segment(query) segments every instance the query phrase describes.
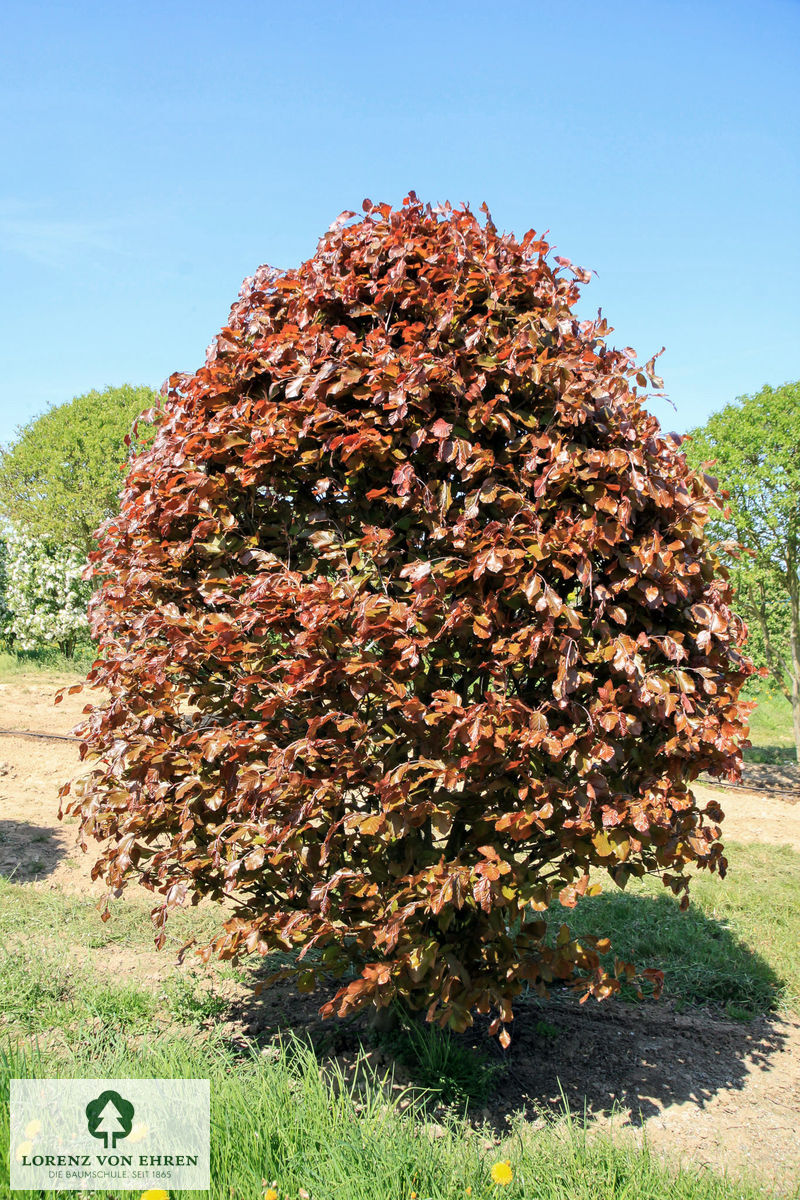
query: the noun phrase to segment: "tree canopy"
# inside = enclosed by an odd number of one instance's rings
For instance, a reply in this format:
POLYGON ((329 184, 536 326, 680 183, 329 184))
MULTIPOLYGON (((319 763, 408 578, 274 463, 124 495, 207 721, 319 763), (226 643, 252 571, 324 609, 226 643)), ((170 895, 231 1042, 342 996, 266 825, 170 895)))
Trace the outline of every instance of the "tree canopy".
POLYGON ((102 584, 91 613, 101 655, 89 676, 109 696, 91 708, 80 731, 90 769, 63 797, 87 833, 105 841, 95 872, 114 892, 133 876, 162 895, 155 914, 160 933, 171 909, 189 899, 228 897, 236 906, 205 955, 302 949, 290 970, 304 990, 331 974, 341 983, 325 1014, 401 1002, 459 1030, 492 1010, 491 1029, 507 1043, 514 996, 559 980, 603 998, 634 968, 602 969, 603 942, 576 941, 565 922, 550 937, 543 913, 555 899, 567 910, 598 889, 598 867, 620 885, 653 872, 685 902, 691 866, 724 871, 717 802, 697 802, 690 785, 701 770, 736 777, 748 706, 737 697, 752 668, 741 652, 744 625, 731 611, 731 585, 703 529, 717 496, 641 402, 654 368, 608 346, 606 321, 581 321, 574 312, 585 271, 551 255, 547 242, 531 230, 519 241, 465 210, 425 206, 411 194, 399 210, 366 202, 362 220, 343 213, 305 264, 284 272, 261 268, 245 285, 203 368, 171 379, 154 443, 131 466, 119 515, 107 525, 92 561, 102 584))
POLYGON ((99 525, 118 510, 119 496, 124 480, 124 467, 131 453, 125 437, 130 439, 136 418, 157 403, 157 395, 150 387, 126 385, 91 391, 50 409, 18 430, 16 439, 0 452, 0 511, 24 536, 41 538, 56 546, 72 545, 86 553, 94 546, 94 534, 99 525))
POLYGON ((772 676, 793 707, 795 738, 800 761, 800 381, 775 388, 766 385, 756 394, 742 396, 709 419, 705 425, 692 431, 686 454, 697 468, 713 460, 713 470, 727 493, 728 515, 716 514, 712 526, 720 536, 738 541, 750 554, 729 551, 739 607, 747 620, 758 628, 758 641, 772 676))

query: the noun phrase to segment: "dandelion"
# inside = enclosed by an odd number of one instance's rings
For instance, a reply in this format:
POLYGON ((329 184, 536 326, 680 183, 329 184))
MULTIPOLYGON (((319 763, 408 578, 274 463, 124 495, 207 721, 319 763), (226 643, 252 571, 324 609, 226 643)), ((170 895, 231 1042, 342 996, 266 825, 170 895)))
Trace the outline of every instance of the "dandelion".
POLYGON ((25 1135, 27 1139, 34 1139, 41 1130, 42 1126, 41 1121, 37 1119, 29 1121, 25 1128, 25 1135))
POLYGON ((21 1162, 23 1157, 29 1154, 33 1148, 33 1144, 31 1140, 27 1140, 22 1142, 18 1145, 15 1153, 16 1161, 21 1162))
POLYGON ((126 1140, 126 1144, 135 1143, 142 1140, 149 1132, 149 1128, 144 1122, 140 1122, 134 1125, 126 1140))
POLYGON ((279 1200, 279 1194, 277 1190, 274 1186, 270 1186, 265 1192, 264 1195, 263 1200, 279 1200))
POLYGON ((493 1165, 491 1169, 491 1176, 492 1180, 496 1185, 503 1186, 509 1185, 513 1179, 513 1172, 509 1160, 501 1160, 493 1165))
POLYGON ((141 1200, 169 1200, 169 1193, 163 1189, 153 1188, 155 1189, 148 1189, 141 1194, 141 1200))

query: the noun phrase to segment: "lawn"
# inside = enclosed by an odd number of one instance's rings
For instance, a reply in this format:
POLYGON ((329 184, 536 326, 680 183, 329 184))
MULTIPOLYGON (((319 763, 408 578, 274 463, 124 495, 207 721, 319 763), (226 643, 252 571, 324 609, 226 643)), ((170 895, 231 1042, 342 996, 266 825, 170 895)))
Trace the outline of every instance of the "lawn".
MULTIPOLYGON (((701 873, 692 880, 690 910, 685 914, 657 880, 632 881, 624 893, 610 883, 606 894, 582 901, 571 913, 556 905, 553 923, 567 919, 578 937, 593 933, 611 937, 613 949, 620 957, 665 971, 665 996, 680 1005, 710 1006, 742 1019, 763 1012, 800 1009, 800 960, 795 949, 800 941, 800 856, 789 847, 728 843, 729 872, 725 880, 701 873)), ((121 948, 141 954, 153 950, 148 900, 126 898, 113 906, 113 919, 101 923, 95 900, 0 879, 0 1028, 19 1033, 78 1026, 97 1017, 99 1004, 110 1012, 117 997, 119 1023, 131 1027, 192 1012, 201 1017, 219 1006, 206 987, 198 989, 189 965, 176 973, 155 992, 133 983, 116 988, 97 978, 86 951, 121 948)), ((213 906, 176 911, 167 926, 169 938, 164 961, 192 936, 201 941, 212 937, 223 917, 213 906)), ((212 979, 229 975, 235 969, 220 963, 213 966, 212 979)), ((240 976, 256 970, 256 960, 245 960, 240 976)))
POLYGON ((74 657, 66 658, 57 648, 22 651, 0 650, 0 680, 15 680, 22 676, 41 675, 84 676, 94 660, 95 654, 94 647, 88 643, 77 647, 74 657))
POLYGON ((757 701, 757 706, 750 718, 750 738, 752 746, 745 750, 744 756, 747 761, 772 763, 796 762, 796 752, 794 739, 791 704, 783 695, 771 689, 766 689, 762 687, 750 697, 757 701))
MULTIPOLYGON (((679 1004, 724 1009, 737 1020, 778 1009, 797 1011, 800 1006, 800 959, 796 951, 800 937, 800 856, 788 846, 770 846, 758 843, 741 844, 725 842, 729 868, 726 878, 699 872, 692 880, 690 909, 682 914, 676 901, 657 879, 630 882, 624 893, 611 885, 604 895, 583 900, 568 919, 577 935, 593 934, 610 937, 615 954, 640 966, 660 968, 665 972, 665 997, 679 1004)), ((560 907, 554 917, 558 921, 565 919, 560 907)))

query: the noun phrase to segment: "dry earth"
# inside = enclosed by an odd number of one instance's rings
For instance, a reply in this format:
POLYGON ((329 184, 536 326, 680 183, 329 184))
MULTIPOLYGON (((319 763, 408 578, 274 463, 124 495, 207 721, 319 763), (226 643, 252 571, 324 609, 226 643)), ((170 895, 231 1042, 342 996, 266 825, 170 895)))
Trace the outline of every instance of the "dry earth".
MULTIPOLYGON (((700 1013, 676 1013, 667 1006, 634 1008, 620 1004, 579 1007, 569 999, 554 998, 545 1005, 520 1005, 499 1091, 484 1116, 499 1130, 513 1113, 523 1110, 532 1122, 563 1106, 562 1093, 576 1113, 586 1112, 599 1122, 628 1128, 671 1157, 764 1180, 784 1192, 800 1185, 800 1021, 793 1017, 760 1019, 744 1025, 700 1013)), ((58 786, 79 769, 76 743, 1 735, 0 740, 0 873, 36 889, 57 888, 73 893, 102 895, 102 888, 88 877, 92 858, 75 847, 75 825, 58 821, 58 786)), ((70 696, 53 708, 53 692, 63 681, 25 677, 0 684, 0 729, 69 735, 89 697, 70 696)), ((723 796, 728 838, 790 845, 800 851, 800 807, 766 793, 730 791, 723 796)), ((239 993, 231 1015, 231 1029, 265 1040, 289 1024, 319 1033, 314 1000, 272 991, 257 999, 239 993)), ((171 967, 165 955, 115 949, 83 951, 96 969, 153 979, 162 978, 171 967)), ((333 1037, 345 1051, 359 1030, 350 1026, 333 1037)))

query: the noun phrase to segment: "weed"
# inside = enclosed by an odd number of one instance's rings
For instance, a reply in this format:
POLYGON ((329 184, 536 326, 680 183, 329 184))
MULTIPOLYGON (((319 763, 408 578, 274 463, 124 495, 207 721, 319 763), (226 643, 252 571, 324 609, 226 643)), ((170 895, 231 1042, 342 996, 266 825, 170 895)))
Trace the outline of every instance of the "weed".
POLYGON ((185 973, 177 973, 169 980, 166 990, 166 994, 170 1010, 177 1020, 198 1025, 221 1015, 227 1007, 225 999, 211 989, 203 986, 196 973, 190 971, 185 973))
POLYGON ((151 1026, 156 1010, 156 1000, 152 993, 132 985, 117 987, 106 985, 97 985, 83 998, 86 1011, 103 1025, 118 1032, 130 1032, 147 1029, 151 1026))
POLYGON ((419 1022, 398 1009, 399 1028, 379 1037, 388 1051, 409 1070, 414 1084, 445 1104, 462 1109, 471 1104, 485 1105, 493 1090, 502 1065, 490 1062, 486 1056, 458 1040, 447 1030, 443 1030, 437 1025, 419 1022))

